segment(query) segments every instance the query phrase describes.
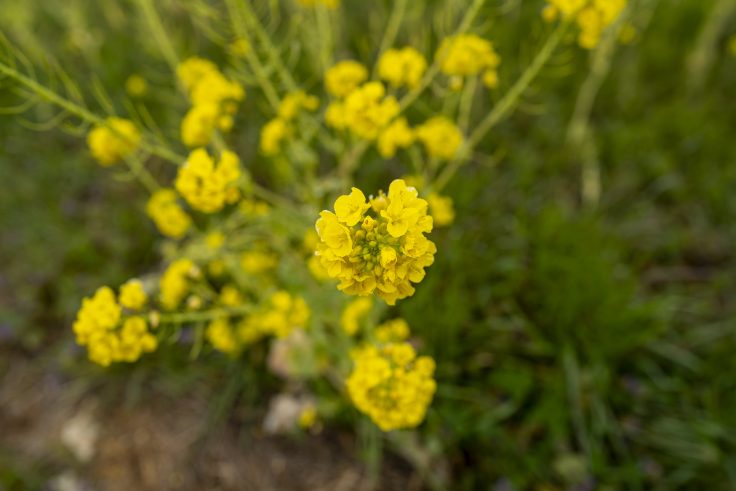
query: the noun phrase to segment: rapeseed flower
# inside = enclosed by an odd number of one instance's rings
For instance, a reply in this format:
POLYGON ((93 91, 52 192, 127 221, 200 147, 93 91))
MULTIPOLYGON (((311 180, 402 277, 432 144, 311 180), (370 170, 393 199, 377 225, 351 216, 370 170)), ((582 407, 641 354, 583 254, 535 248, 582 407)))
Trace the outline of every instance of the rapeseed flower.
POLYGON ((483 81, 490 88, 494 88, 497 83, 497 69, 501 61, 500 57, 495 51, 491 42, 473 34, 464 34, 444 39, 435 55, 440 62, 440 70, 445 74, 452 77, 455 82, 452 86, 459 88, 463 77, 475 76, 483 72, 483 81))
POLYGON ((176 309, 189 291, 190 287, 190 280, 199 276, 199 271, 195 264, 189 259, 183 258, 171 263, 161 277, 159 282, 160 292, 160 301, 163 307, 168 310, 172 310, 176 309))
POLYGON ((432 157, 448 160, 454 158, 463 142, 463 137, 461 131, 454 122, 443 116, 437 116, 416 127, 414 131, 417 139, 422 142, 428 154, 432 157))
POLYGON ((398 148, 407 148, 414 143, 416 136, 414 131, 408 125, 406 118, 401 117, 396 119, 381 131, 377 140, 377 148, 382 157, 386 158, 390 158, 394 156, 398 148))
POLYGON ((175 184, 177 190, 193 208, 206 213, 213 213, 219 211, 227 204, 233 203, 239 199, 240 194, 236 185, 241 175, 239 167, 239 159, 236 154, 228 150, 223 150, 217 163, 204 149, 198 149, 191 152, 185 164, 179 169, 175 184))
POLYGON ((424 268, 433 263, 436 246, 423 235, 432 231, 432 217, 427 214, 428 202, 419 198, 416 188, 408 187, 402 179, 392 181, 387 195, 381 194, 368 203, 363 193, 354 187, 349 195, 341 196, 335 203, 335 212, 322 211, 316 223, 316 229, 321 241, 316 252, 330 277, 340 280, 338 289, 348 294, 363 296, 375 294, 392 306, 397 300, 413 295, 415 290, 411 283, 419 283, 425 276, 424 268))
POLYGON ((435 363, 432 358, 425 356, 417 357, 414 349, 409 343, 401 342, 360 348, 351 355, 354 365, 352 372, 346 381, 346 387, 351 400, 358 410, 368 415, 381 430, 386 431, 416 427, 423 421, 436 389, 436 383, 433 378, 435 363))
POLYGON ((387 321, 376 327, 374 334, 377 341, 381 343, 391 343, 405 341, 410 336, 410 331, 408 323, 404 319, 399 318, 387 321))
POLYGON ((138 311, 142 309, 145 305, 147 303, 148 297, 144 289, 141 281, 136 279, 132 279, 121 285, 119 292, 119 302, 121 306, 131 310, 138 311))
POLYGON ((352 60, 346 60, 337 63, 326 72, 325 77, 325 84, 327 92, 333 96, 338 98, 342 98, 348 95, 365 81, 368 77, 368 70, 364 65, 352 60))
POLYGON ((337 129, 347 128, 358 137, 369 140, 374 140, 399 112, 399 104, 394 96, 385 96, 385 87, 379 82, 369 82, 354 90, 341 102, 332 102, 326 115, 326 122, 337 129))
POLYGON ((192 224, 192 220, 179 204, 177 195, 174 189, 164 188, 153 193, 146 206, 146 213, 154 222, 159 231, 164 235, 175 239, 179 239, 186 235, 192 224))
POLYGON ((551 22, 555 20, 560 16, 567 19, 573 18, 580 31, 578 37, 578 44, 585 49, 593 49, 598 43, 602 34, 608 26, 614 23, 627 4, 627 0, 547 0, 548 5, 543 11, 543 16, 546 21, 551 22))
POLYGON ((404 86, 409 88, 413 88, 417 86, 421 80, 427 68, 427 62, 421 53, 412 47, 407 47, 400 49, 390 49, 383 53, 379 59, 377 64, 378 76, 396 88, 404 86))
POLYGON ((438 227, 444 227, 453 223, 455 217, 455 213, 452 198, 448 196, 443 196, 436 193, 431 193, 427 196, 427 200, 431 214, 434 220, 434 225, 438 227))
POLYGON ((342 328, 348 335, 353 336, 359 331, 361 321, 369 314, 374 303, 370 297, 362 297, 350 302, 344 309, 341 315, 340 323, 342 328))
POLYGON ((119 162, 134 152, 139 146, 141 139, 141 135, 138 129, 132 121, 126 119, 114 117, 106 118, 105 124, 94 127, 89 133, 87 139, 88 145, 93 156, 101 166, 110 166, 119 162))

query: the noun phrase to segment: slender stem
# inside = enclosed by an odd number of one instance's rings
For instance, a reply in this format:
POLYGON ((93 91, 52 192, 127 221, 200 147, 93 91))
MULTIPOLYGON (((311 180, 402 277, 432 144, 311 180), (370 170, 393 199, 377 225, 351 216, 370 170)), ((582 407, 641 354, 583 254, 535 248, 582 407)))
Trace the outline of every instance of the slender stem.
POLYGON ((584 205, 595 206, 599 203, 601 193, 600 164, 590 125, 590 116, 598 93, 603 83, 610 71, 620 29, 626 17, 624 13, 619 19, 615 26, 607 30, 605 36, 599 43, 592 55, 591 68, 589 74, 581 86, 567 132, 568 146, 579 150, 581 159, 581 197, 584 205))
POLYGON ((484 138, 488 131, 496 125, 514 109, 518 103, 520 98, 547 62, 560 42, 569 24, 563 22, 553 32, 531 63, 512 87, 494 107, 492 111, 479 123, 460 149, 457 156, 447 165, 435 182, 434 187, 439 192, 449 181, 470 156, 476 145, 484 138))
MULTIPOLYGON (((286 87, 290 92, 299 89, 290 72, 283 62, 279 54, 277 49, 263 26, 260 22, 252 9, 250 0, 238 0, 237 6, 245 21, 255 34, 260 44, 265 51, 286 87)), ((239 25, 232 25, 240 37, 241 31, 245 31, 245 37, 249 37, 244 29, 239 25)), ((232 4, 232 0, 227 0, 229 10, 236 5, 232 4)))
MULTIPOLYGON (((276 90, 267 74, 263 65, 253 49, 248 49, 245 53, 246 59, 255 75, 257 81, 272 108, 274 112, 278 111, 280 100, 276 90)), ((253 41, 240 17, 239 13, 246 13, 249 11, 248 2, 240 0, 237 5, 235 0, 226 0, 226 5, 232 26, 238 37, 245 40, 250 46, 254 46, 253 41), (239 5, 242 8, 238 9, 239 5)))
MULTIPOLYGON (((22 74, 9 66, 0 61, 0 74, 7 76, 44 100, 58 107, 92 125, 109 127, 114 133, 115 129, 109 126, 105 119, 91 112, 82 106, 63 97, 34 80, 22 74)), ((149 190, 158 189, 158 185, 153 177, 141 163, 135 159, 125 159, 134 175, 140 179, 142 184, 149 190)), ((167 149, 158 145, 150 143, 144 139, 140 143, 140 147, 147 152, 177 163, 182 161, 179 156, 167 149)))
POLYGON ((469 126, 472 104, 476 92, 477 84, 477 77, 471 77, 465 85, 460 101, 458 121, 459 127, 463 134, 467 132, 469 126))
POLYGON ((161 19, 156 10, 152 0, 138 0, 138 4, 142 11, 157 45, 161 50, 164 57, 171 68, 174 74, 180 61, 179 60, 175 50, 163 26, 161 19))
POLYGON ((326 7, 322 4, 318 4, 315 8, 316 23, 320 34, 321 46, 320 55, 323 71, 326 71, 333 63, 333 41, 332 28, 326 7))

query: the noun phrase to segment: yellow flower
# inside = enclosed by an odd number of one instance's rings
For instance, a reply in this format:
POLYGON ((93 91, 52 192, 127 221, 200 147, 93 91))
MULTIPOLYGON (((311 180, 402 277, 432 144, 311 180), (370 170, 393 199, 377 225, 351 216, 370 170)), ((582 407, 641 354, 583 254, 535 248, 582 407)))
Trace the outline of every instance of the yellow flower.
POLYGON ((316 409, 313 404, 310 404, 304 407, 299 415, 298 424, 303 429, 307 429, 311 428, 316 424, 317 418, 317 413, 316 409))
POLYGON ((193 208, 206 213, 213 213, 221 210, 226 204, 231 203, 240 198, 236 185, 240 176, 239 159, 233 152, 226 150, 222 151, 219 162, 215 163, 214 159, 210 157, 205 149, 198 149, 191 152, 185 164, 179 169, 175 184, 177 190, 193 208))
POLYGON ((132 97, 140 98, 146 95, 148 89, 148 85, 145 79, 141 75, 137 74, 132 74, 126 79, 125 86, 126 92, 132 97))
POLYGON ((247 55, 251 48, 247 40, 242 38, 239 38, 232 41, 228 46, 228 50, 233 57, 239 58, 243 58, 247 55))
POLYGON ((434 221, 434 225, 438 227, 442 227, 450 225, 454 221, 455 215, 452 198, 434 193, 432 193, 427 196, 427 201, 434 221))
POLYGON ((373 304, 372 298, 366 297, 361 297, 351 302, 346 306, 341 315, 341 326, 346 333, 351 336, 355 335, 359 329, 361 319, 371 312, 373 304))
POLYGON ((278 109, 278 117, 285 121, 289 121, 295 118, 302 109, 309 111, 315 111, 319 106, 319 100, 314 96, 309 95, 301 90, 300 90, 287 94, 281 102, 278 109))
POLYGON ((181 139, 184 144, 189 147, 195 147, 208 145, 211 140, 220 117, 218 107, 213 104, 202 104, 193 107, 189 110, 183 119, 181 125, 181 139))
POLYGON ((274 118, 266 123, 261 130, 260 141, 260 149, 263 154, 267 156, 272 156, 277 154, 281 151, 281 143, 291 135, 291 129, 287 122, 280 118, 274 118))
POLYGON ((216 349, 231 356, 235 356, 239 354, 242 348, 237 335, 234 330, 229 321, 226 317, 220 317, 210 322, 206 328, 205 336, 210 343, 216 349))
MULTIPOLYGON (((375 139, 381 130, 386 127, 399 112, 399 104, 394 96, 385 96, 385 87, 379 82, 369 82, 352 91, 345 99, 342 106, 342 116, 344 125, 358 137, 370 140, 375 139)), ((331 118, 327 118, 328 124, 331 118)))
POLYGON ((245 92, 243 88, 239 83, 228 80, 223 74, 218 71, 211 71, 203 74, 196 84, 191 88, 190 97, 193 105, 208 104, 214 104, 218 106, 227 101, 234 101, 241 102, 245 97, 245 92))
POLYGON ((422 142, 430 156, 448 160, 454 158, 463 141, 463 137, 458 127, 450 120, 443 116, 436 116, 415 128, 416 137, 422 142))
POLYGON ((409 337, 410 331, 408 323, 404 319, 398 318, 388 321, 387 321, 377 327, 375 331, 375 336, 376 340, 382 343, 388 343, 404 341, 409 337))
POLYGON ((253 251, 248 251, 242 254, 240 264, 242 269, 246 272, 253 275, 261 274, 276 267, 278 263, 278 257, 271 253, 255 250, 253 251))
POLYGON ((189 290, 189 279, 198 276, 198 270, 191 260, 184 258, 175 261, 171 263, 162 276, 159 283, 160 291, 160 300, 163 307, 168 310, 173 310, 177 308, 189 290))
POLYGON ((225 237, 223 233, 219 231, 213 231, 208 233, 205 237, 205 243, 207 247, 212 250, 216 250, 220 249, 225 242, 225 237))
POLYGON ((239 212, 248 217, 258 217, 267 215, 270 211, 270 206, 266 202, 249 199, 243 199, 239 205, 239 212))
POLYGON ((177 194, 173 189, 165 188, 153 193, 146 206, 146 213, 154 222, 161 233, 166 236, 177 239, 181 238, 186 234, 190 227, 192 222, 190 217, 181 207, 177 201, 177 194))
POLYGON ((113 290, 106 286, 98 289, 92 297, 84 299, 73 326, 77 343, 87 347, 88 355, 90 360, 103 366, 107 366, 114 362, 134 362, 145 352, 153 352, 157 347, 157 340, 148 330, 146 322, 142 317, 134 316, 123 318, 121 306, 117 302, 113 290))
POLYGON ((573 18, 579 29, 578 44, 585 49, 592 49, 597 45, 604 30, 609 26, 614 23, 626 6, 628 0, 547 0, 548 6, 544 9, 542 14, 546 21, 552 22, 560 15, 565 18, 573 18))
POLYGON ((351 400, 358 410, 369 416, 381 430, 386 431, 416 427, 423 421, 436 389, 436 383, 433 377, 435 366, 433 358, 423 356, 417 357, 413 347, 407 343, 393 343, 380 346, 368 346, 355 351, 352 355, 354 366, 352 372, 346 381, 346 387, 351 400))
POLYGON ((736 57, 736 35, 732 35, 729 40, 728 44, 728 48, 731 55, 735 57, 736 57))
POLYGON ((338 198, 342 206, 336 206, 336 211, 349 202, 351 206, 339 211, 352 226, 330 211, 322 211, 316 223, 316 229, 320 239, 316 253, 323 267, 331 278, 340 280, 338 289, 350 295, 365 296, 375 294, 392 306, 397 300, 413 295, 414 291, 412 284, 421 281, 425 275, 424 268, 432 264, 437 247, 423 235, 432 230, 432 217, 427 215, 428 202, 419 198, 415 188, 407 187, 403 180, 395 180, 390 184, 388 196, 382 194, 371 200, 370 209, 360 202, 361 192, 338 198), (365 214, 371 211, 376 215, 365 214))
POLYGON ((142 282, 136 279, 132 279, 121 285, 119 293, 119 302, 124 307, 131 310, 141 310, 145 305, 148 298, 143 288, 142 282))
POLYGON ((310 309, 303 298, 282 290, 274 293, 269 299, 264 310, 252 315, 240 325, 241 338, 248 343, 255 341, 264 334, 270 334, 282 339, 286 337, 295 329, 306 329, 310 316, 310 309))
POLYGON ((104 125, 97 126, 88 133, 87 142, 93 156, 102 166, 110 166, 117 163, 132 153, 138 148, 141 138, 140 132, 132 121, 125 119, 112 117, 106 119, 104 125))
POLYGON ((380 78, 388 82, 394 87, 400 87, 405 86, 409 88, 413 88, 417 86, 421 80, 427 67, 427 62, 419 51, 411 47, 406 47, 402 49, 389 49, 378 59, 378 74, 380 78))
POLYGON ((494 70, 500 65, 500 58, 494 49, 492 43, 473 34, 463 34, 444 39, 437 52, 436 57, 440 61, 440 69, 445 75, 461 77, 473 76, 487 70, 494 70))
POLYGON ((394 156, 398 148, 408 148, 415 140, 415 132, 409 127, 405 118, 402 117, 395 120, 383 130, 381 132, 378 137, 377 144, 379 152, 383 158, 390 158, 394 156))
POLYGON ((350 60, 346 60, 337 63, 326 72, 325 77, 325 84, 327 92, 335 97, 342 98, 346 96, 354 90, 368 78, 368 70, 361 64, 355 61, 350 60))
POLYGON ((219 300, 221 304, 227 307, 235 307, 243 304, 244 299, 238 288, 231 284, 226 284, 221 290, 219 296, 219 300))
POLYGON ((176 72, 177 72, 177 76, 184 86, 187 91, 191 91, 200 81, 206 74, 218 71, 217 66, 212 62, 208 60, 196 57, 190 57, 178 65, 176 72))
POLYGON ((350 227, 358 223, 370 206, 366 201, 365 195, 357 188, 353 187, 350 194, 341 196, 337 199, 334 205, 335 212, 338 220, 350 227))

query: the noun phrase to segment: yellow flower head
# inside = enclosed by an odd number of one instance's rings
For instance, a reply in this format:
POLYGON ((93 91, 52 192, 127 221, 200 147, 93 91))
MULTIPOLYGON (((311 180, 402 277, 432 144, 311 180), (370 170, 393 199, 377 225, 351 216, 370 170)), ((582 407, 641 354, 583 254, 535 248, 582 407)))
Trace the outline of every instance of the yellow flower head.
POLYGON ((140 280, 132 279, 121 285, 119 292, 119 303, 124 307, 128 309, 137 311, 142 309, 145 305, 148 299, 147 295, 140 280))
POLYGON ((310 316, 310 310, 304 299, 300 296, 292 295, 285 291, 281 290, 274 293, 270 298, 267 305, 267 309, 260 313, 254 315, 258 322, 263 333, 267 334, 271 334, 281 339, 285 338, 295 329, 306 329, 310 316))
POLYGON ((104 125, 97 126, 88 133, 87 142, 93 156, 102 166, 110 166, 119 162, 137 149, 140 143, 141 137, 140 132, 132 121, 125 119, 112 117, 106 119, 104 125))
POLYGON ((132 97, 140 98, 146 95, 148 89, 148 85, 145 79, 141 75, 137 74, 132 74, 126 79, 125 86, 126 92, 132 97))
POLYGON ((368 70, 361 64, 355 61, 350 60, 346 60, 337 63, 326 72, 325 77, 325 84, 327 92, 335 97, 342 98, 346 96, 354 90, 368 78, 368 70))
POLYGON ((445 75, 461 77, 473 76, 487 70, 494 70, 500 65, 500 57, 495 51, 491 42, 472 34, 464 34, 444 39, 435 55, 440 62, 440 69, 445 75))
POLYGON ((430 156, 447 160, 454 158, 463 141, 463 137, 458 127, 450 120, 443 116, 437 116, 430 119, 421 125, 415 128, 416 138, 422 142, 430 156))
POLYGON ((543 11, 543 16, 547 22, 551 22, 557 19, 558 15, 564 18, 573 18, 579 29, 578 44, 585 49, 593 49, 598 43, 604 30, 609 26, 614 23, 626 6, 628 0, 547 0, 548 5, 543 11))
POLYGON ((163 307, 168 310, 173 310, 177 308, 188 292, 190 287, 189 280, 195 277, 199 274, 198 270, 193 262, 188 259, 184 258, 175 261, 171 263, 162 276, 159 283, 160 291, 160 300, 163 307))
POLYGON ((415 140, 415 133, 408 125, 406 118, 401 117, 396 119, 384 129, 380 133, 378 137, 377 144, 378 150, 382 157, 386 158, 390 158, 394 156, 398 148, 407 148, 412 145, 415 140))
POLYGON ((193 147, 206 146, 211 140, 215 130, 221 117, 218 107, 214 104, 201 104, 191 108, 182 120, 180 133, 181 139, 184 144, 189 147, 193 147))
POLYGON ((161 233, 166 236, 176 239, 182 238, 188 231, 192 222, 188 214, 182 209, 177 200, 177 194, 173 189, 167 188, 163 188, 153 193, 146 206, 146 213, 154 222, 161 233))
POLYGON ((231 356, 235 356, 239 354, 243 347, 235 331, 226 317, 220 317, 210 322, 206 328, 205 336, 212 346, 216 349, 231 356))
POLYGON ((242 269, 247 273, 254 275, 261 274, 276 267, 278 263, 278 257, 274 254, 258 250, 244 252, 242 255, 240 264, 242 269))
POLYGON ((205 75, 218 71, 217 67, 212 61, 197 57, 190 57, 179 64, 176 71, 177 72, 177 76, 184 86, 187 91, 191 91, 201 80, 205 75))
POLYGON ((438 227, 444 227, 453 223, 455 216, 452 198, 435 193, 431 193, 427 198, 430 210, 434 220, 434 225, 438 227))
POLYGON ((352 91, 339 106, 340 116, 326 115, 326 119, 329 125, 333 120, 337 122, 335 128, 347 127, 358 137, 369 140, 374 140, 399 112, 399 104, 394 96, 385 96, 385 87, 379 82, 369 82, 352 91))
POLYGON ((73 326, 77 343, 87 347, 88 355, 90 360, 103 366, 107 366, 114 362, 135 362, 143 353, 152 352, 157 348, 157 340, 149 331, 145 319, 138 316, 123 317, 121 305, 117 302, 114 291, 106 286, 98 289, 92 297, 83 299, 82 305, 73 326))
POLYGON ((361 297, 351 302, 346 306, 341 315, 341 326, 346 333, 351 336, 355 335, 359 329, 361 320, 370 313, 373 305, 373 300, 369 297, 361 297))
POLYGON ((281 150, 281 146, 283 141, 290 137, 292 130, 289 124, 284 119, 278 118, 274 118, 266 123, 261 130, 259 147, 261 152, 267 156, 272 156, 278 154, 281 150))
POLYGON ((306 94, 303 90, 288 93, 281 102, 278 109, 278 117, 285 121, 289 121, 295 118, 301 110, 314 111, 319 107, 319 100, 314 96, 306 94))
POLYGON ((353 370, 346 382, 347 391, 357 409, 367 415, 381 430, 386 431, 416 427, 423 421, 436 389, 436 383, 433 377, 435 368, 434 360, 426 356, 417 357, 414 349, 409 343, 392 343, 379 346, 368 346, 354 352, 352 356, 354 364, 353 370))
POLYGON ((221 210, 226 204, 234 202, 240 197, 236 185, 241 173, 239 167, 239 159, 232 151, 224 150, 221 154, 220 159, 217 163, 210 157, 205 149, 198 149, 191 152, 185 164, 179 169, 175 184, 177 190, 193 208, 206 213, 213 213, 221 210))
POLYGON ((378 59, 378 74, 380 78, 386 81, 393 87, 400 87, 405 86, 409 88, 413 88, 417 86, 422 78, 427 67, 427 62, 420 52, 411 47, 406 47, 401 49, 389 49, 378 59))
POLYGON ((228 46, 228 50, 231 55, 237 58, 244 58, 249 52, 251 48, 247 40, 243 38, 237 38, 231 42, 228 46))
POLYGON ((375 339, 381 343, 390 343, 404 341, 409 337, 410 331, 408 323, 404 319, 398 318, 386 322, 378 326, 375 331, 375 339))
POLYGON ((335 202, 335 212, 322 211, 316 223, 316 229, 320 239, 316 254, 330 277, 340 280, 338 288, 348 294, 364 296, 375 294, 392 306, 398 300, 414 294, 412 283, 419 283, 425 275, 424 268, 432 264, 437 247, 423 235, 432 230, 432 217, 427 214, 428 202, 419 198, 415 188, 407 187, 403 180, 395 180, 390 184, 388 196, 382 194, 367 204, 363 193, 354 188, 350 195, 342 196, 335 202))

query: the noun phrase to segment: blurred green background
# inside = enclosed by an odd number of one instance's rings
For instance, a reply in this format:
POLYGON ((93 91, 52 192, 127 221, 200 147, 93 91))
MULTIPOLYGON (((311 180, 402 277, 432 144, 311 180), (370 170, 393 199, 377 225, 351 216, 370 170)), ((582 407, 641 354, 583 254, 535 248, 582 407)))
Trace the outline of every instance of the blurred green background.
MULTIPOLYGON (((450 470, 452 489, 537 490, 736 489, 736 329, 736 259, 733 246, 736 217, 736 52, 729 51, 729 41, 736 33, 736 7, 723 0, 642 0, 631 2, 630 20, 638 32, 631 44, 615 44, 610 69, 597 74, 595 57, 567 42, 526 96, 516 114, 488 135, 472 164, 463 168, 446 191, 455 200, 457 220, 451 228, 436 231, 437 261, 413 297, 398 308, 438 362, 438 392, 420 436, 423 448, 450 470), (567 132, 581 93, 598 84, 582 141, 570 140, 567 132), (581 192, 583 169, 599 165, 601 190, 597 204, 585 201, 581 192)), ((100 284, 115 284, 157 265, 156 232, 143 213, 144 193, 132 183, 112 178, 87 155, 83 138, 60 130, 38 131, 31 122, 46 121, 54 112, 41 105, 22 115, 0 115, 0 324, 0 372, 8 366, 1 353, 15 353, 68 374, 75 373, 70 325, 81 298, 100 284)), ((132 73, 142 73, 155 89, 145 102, 157 121, 173 121, 155 87, 171 84, 155 42, 141 43, 147 29, 135 6, 127 1, 65 2, 3 0, 0 31, 24 50, 40 71, 56 62, 72 75, 84 94, 93 94, 97 83, 108 90, 118 108, 124 105, 123 81, 132 73)), ((542 1, 489 1, 474 31, 491 38, 502 57, 501 90, 508 87, 529 61, 547 29, 539 17, 542 1)), ((199 23, 219 7, 214 1, 159 1, 175 44, 184 54, 219 55, 199 23)), ((391 2, 343 1, 343 53, 367 60, 391 2)), ((426 47, 432 30, 444 30, 465 4, 458 2, 413 2, 398 41, 426 47)), ((371 190, 406 170, 400 163, 387 164, 369 155, 357 180, 371 190)), ((259 117, 246 115, 241 123, 243 161, 257 160, 256 142, 259 117)), ((0 486, 31 486, 12 459, 0 454, 0 486)), ((206 387, 209 367, 189 365, 185 374, 149 369, 146 377, 189 377, 206 387)), ((0 87, 0 104, 8 108, 21 102, 8 83, 0 87)), ((297 65, 296 77, 317 86, 313 75, 297 65)), ((279 19, 289 30, 299 19, 279 19)), ((255 89, 247 102, 258 106, 255 89)), ((96 373, 92 377, 126 377, 96 373)))

